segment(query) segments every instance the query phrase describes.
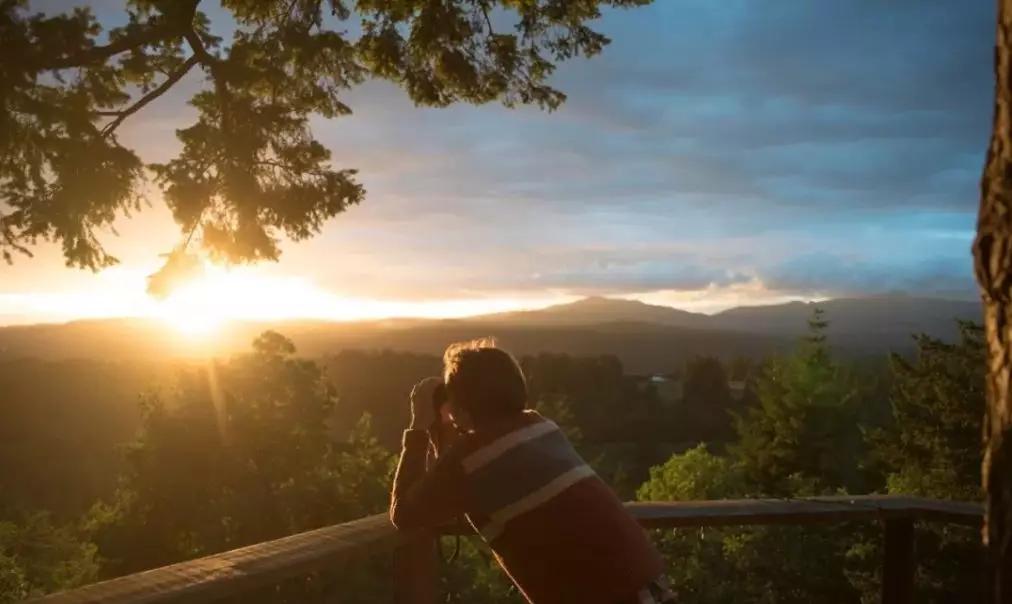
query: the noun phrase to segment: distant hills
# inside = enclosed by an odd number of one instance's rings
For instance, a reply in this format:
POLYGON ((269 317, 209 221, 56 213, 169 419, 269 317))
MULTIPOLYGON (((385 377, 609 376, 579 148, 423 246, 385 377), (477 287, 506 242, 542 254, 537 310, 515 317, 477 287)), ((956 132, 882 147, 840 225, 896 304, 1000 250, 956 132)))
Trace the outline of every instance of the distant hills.
POLYGON ((831 334, 888 334, 908 337, 911 333, 922 332, 941 337, 955 335, 955 319, 981 320, 980 302, 918 297, 901 294, 879 296, 835 299, 819 302, 790 302, 785 304, 737 307, 712 315, 691 312, 665 306, 652 305, 633 300, 590 297, 574 302, 538 310, 486 315, 472 320, 524 325, 588 325, 615 322, 643 322, 678 327, 746 332, 782 336, 796 336, 805 332, 813 307, 819 306, 826 311, 831 334))
POLYGON ((600 297, 589 297, 570 303, 557 305, 537 310, 508 312, 474 317, 470 321, 522 325, 550 325, 557 326, 590 325, 625 322, 646 323, 680 327, 709 328, 709 315, 691 312, 671 307, 647 304, 639 301, 600 297))
POLYGON ((759 357, 788 349, 805 330, 814 305, 825 308, 831 344, 842 354, 855 356, 912 350, 912 333, 925 333, 948 340, 956 336, 956 319, 980 320, 981 308, 977 302, 925 298, 896 294, 876 297, 837 299, 816 303, 796 302, 778 305, 738 307, 711 316, 637 301, 595 297, 537 310, 504 313, 452 320, 404 320, 349 322, 302 321, 230 324, 212 338, 200 341, 176 333, 154 320, 120 319, 0 328, 0 358, 111 358, 146 359, 224 355, 247 350, 253 337, 265 329, 275 329, 293 339, 302 354, 318 356, 349 348, 390 349, 437 354, 451 341, 494 334, 505 346, 518 354, 561 352, 572 354, 616 354, 631 372, 666 372, 694 355, 741 356, 759 357))

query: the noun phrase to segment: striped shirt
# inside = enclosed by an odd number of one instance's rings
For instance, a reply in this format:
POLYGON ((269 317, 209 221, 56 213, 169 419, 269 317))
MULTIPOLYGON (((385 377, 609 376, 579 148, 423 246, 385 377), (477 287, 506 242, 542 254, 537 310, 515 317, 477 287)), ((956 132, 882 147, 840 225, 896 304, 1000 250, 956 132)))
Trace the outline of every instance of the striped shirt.
POLYGON ((635 520, 626 511, 619 500, 582 459, 556 424, 530 410, 491 430, 464 435, 425 473, 425 459, 429 439, 423 431, 407 431, 391 503, 391 519, 400 528, 435 526, 463 513, 496 554, 497 559, 529 601, 538 604, 571 602, 613 604, 630 600, 661 574, 661 559, 635 520))

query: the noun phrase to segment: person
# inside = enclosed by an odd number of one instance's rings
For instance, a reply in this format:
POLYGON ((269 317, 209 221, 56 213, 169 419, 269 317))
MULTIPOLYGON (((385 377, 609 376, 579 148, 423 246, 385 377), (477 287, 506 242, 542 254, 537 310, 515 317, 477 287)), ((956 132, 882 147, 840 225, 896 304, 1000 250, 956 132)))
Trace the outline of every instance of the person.
POLYGON ((499 563, 531 604, 661 604, 675 601, 663 575, 662 559, 644 532, 611 489, 585 463, 556 424, 528 408, 526 381, 516 359, 487 338, 452 345, 445 351, 443 376, 421 380, 411 392, 412 422, 403 435, 403 446, 392 489, 390 519, 398 529, 438 528, 463 514, 492 550, 499 563), (426 464, 431 450, 435 462, 426 464))

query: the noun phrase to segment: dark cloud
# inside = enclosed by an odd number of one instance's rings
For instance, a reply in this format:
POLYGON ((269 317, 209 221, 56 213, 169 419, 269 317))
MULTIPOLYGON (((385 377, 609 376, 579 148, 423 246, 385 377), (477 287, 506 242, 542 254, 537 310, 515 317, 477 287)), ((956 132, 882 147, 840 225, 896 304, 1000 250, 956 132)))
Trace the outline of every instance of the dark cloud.
POLYGON ((765 285, 773 289, 811 294, 841 296, 884 293, 892 291, 909 291, 938 296, 976 299, 977 294, 970 269, 969 259, 949 256, 928 256, 913 264, 880 259, 875 261, 826 253, 813 253, 793 257, 763 273, 762 280, 765 285))
POLYGON ((849 2, 661 2, 642 10, 609 12, 599 25, 615 40, 602 56, 561 66, 556 79, 570 99, 558 113, 465 106, 436 111, 412 109, 394 88, 372 83, 350 96, 357 116, 320 128, 343 161, 359 165, 372 196, 360 212, 372 219, 368 237, 355 237, 356 217, 350 214, 341 240, 400 277, 411 291, 563 290, 572 293, 617 293, 732 286, 754 278, 775 289, 799 293, 856 293, 900 289, 929 293, 972 291, 968 250, 980 168, 990 120, 992 6, 946 1, 849 2), (367 249, 396 220, 384 250, 367 249), (421 279, 411 278, 410 266, 439 267, 421 279), (434 228, 443 235, 425 241, 434 228))

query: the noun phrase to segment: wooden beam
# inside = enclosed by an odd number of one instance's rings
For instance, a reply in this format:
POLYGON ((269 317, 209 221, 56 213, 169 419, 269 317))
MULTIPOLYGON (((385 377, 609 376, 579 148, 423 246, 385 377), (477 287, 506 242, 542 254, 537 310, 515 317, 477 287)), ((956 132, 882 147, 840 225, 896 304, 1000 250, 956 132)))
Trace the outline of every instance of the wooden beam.
POLYGON ((352 559, 379 552, 392 550, 399 544, 416 536, 399 535, 385 513, 342 524, 301 533, 280 539, 97 583, 74 590, 50 595, 34 601, 39 604, 149 604, 210 602, 278 583, 289 578, 306 575, 352 559))
POLYGON ((430 532, 420 537, 401 545, 394 553, 394 604, 436 604, 438 588, 439 572, 436 545, 436 537, 430 532))
POLYGON ((914 522, 908 518, 892 518, 885 521, 884 553, 882 579, 882 604, 914 604, 914 578, 916 567, 914 544, 914 522))
POLYGON ((820 497, 797 499, 753 499, 706 501, 660 502, 639 502, 626 504, 627 509, 647 528, 666 528, 712 526, 786 524, 817 524, 877 520, 900 517, 929 521, 980 526, 983 515, 983 506, 975 503, 932 500, 915 497, 880 495, 820 497))
MULTIPOLYGON (((351 559, 400 548, 395 559, 399 603, 430 604, 434 601, 437 569, 431 535, 399 533, 390 523, 385 513, 227 552, 98 583, 36 600, 37 604, 81 604, 85 603, 132 604, 201 603, 238 595, 292 578, 324 570, 351 559)), ((981 504, 939 501, 912 497, 872 495, 799 499, 761 499, 672 502, 640 502, 627 504, 627 508, 646 528, 664 528, 733 525, 832 523, 837 522, 899 519, 954 523, 980 526, 983 510, 981 504)))

